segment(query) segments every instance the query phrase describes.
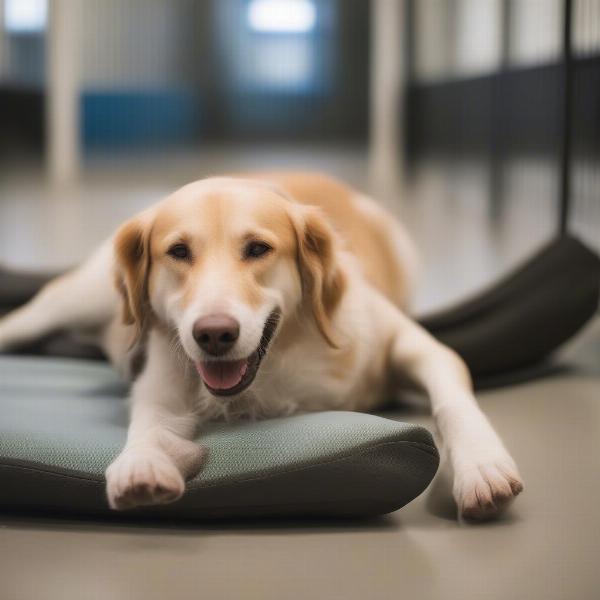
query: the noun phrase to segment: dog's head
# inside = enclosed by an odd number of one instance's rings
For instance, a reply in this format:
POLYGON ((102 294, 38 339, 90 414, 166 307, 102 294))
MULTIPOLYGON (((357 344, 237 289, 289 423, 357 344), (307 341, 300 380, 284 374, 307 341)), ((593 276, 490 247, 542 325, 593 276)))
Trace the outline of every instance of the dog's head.
POLYGON ((335 347, 335 337, 331 325, 331 317, 343 292, 344 278, 337 262, 336 236, 317 209, 297 204, 268 184, 241 179, 213 178, 185 186, 154 207, 124 224, 116 234, 117 285, 123 297, 123 320, 135 327, 138 335, 151 326, 158 325, 174 333, 209 391, 214 395, 229 396, 240 393, 251 385, 271 344, 288 319, 304 313, 311 316, 326 344, 335 347))

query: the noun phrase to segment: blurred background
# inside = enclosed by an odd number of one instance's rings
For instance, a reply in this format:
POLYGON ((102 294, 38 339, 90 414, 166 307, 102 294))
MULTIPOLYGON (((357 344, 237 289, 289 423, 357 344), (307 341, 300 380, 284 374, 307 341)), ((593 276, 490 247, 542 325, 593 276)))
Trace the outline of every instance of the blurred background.
POLYGON ((76 264, 121 221, 180 185, 206 175, 256 168, 320 169, 371 193, 407 222, 422 252, 424 270, 415 308, 422 312, 454 301, 491 282, 560 233, 569 230, 600 251, 600 0, 101 0, 0 0, 0 262, 13 267, 61 268, 76 264))

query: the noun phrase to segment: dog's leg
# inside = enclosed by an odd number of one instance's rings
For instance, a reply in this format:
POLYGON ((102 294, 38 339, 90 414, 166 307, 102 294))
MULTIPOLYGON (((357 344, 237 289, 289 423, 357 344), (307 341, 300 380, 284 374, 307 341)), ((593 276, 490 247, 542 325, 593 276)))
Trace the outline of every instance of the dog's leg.
POLYGON ((184 371, 186 366, 178 362, 178 355, 162 335, 154 331, 149 334, 148 357, 144 370, 133 386, 131 400, 131 417, 126 444, 123 450, 106 471, 108 501, 112 509, 122 510, 138 506, 169 503, 178 499, 184 492, 185 480, 197 474, 202 465, 204 450, 192 440, 199 421, 195 410, 193 390, 188 390, 184 371))
POLYGON ((36 341, 55 331, 64 330, 70 331, 89 330, 100 327, 108 323, 114 314, 117 303, 117 293, 114 288, 112 272, 112 247, 105 243, 86 263, 74 270, 56 278, 43 287, 38 294, 23 306, 14 310, 0 319, 0 352, 36 341))
POLYGON ((461 515, 467 518, 478 519, 490 518, 505 508, 523 490, 523 484, 515 463, 486 417, 480 409, 474 396, 469 372, 463 361, 452 351, 438 342, 419 326, 400 314, 397 333, 391 348, 392 364, 398 373, 407 376, 428 393, 436 426, 442 442, 443 449, 454 472, 453 493, 461 515))

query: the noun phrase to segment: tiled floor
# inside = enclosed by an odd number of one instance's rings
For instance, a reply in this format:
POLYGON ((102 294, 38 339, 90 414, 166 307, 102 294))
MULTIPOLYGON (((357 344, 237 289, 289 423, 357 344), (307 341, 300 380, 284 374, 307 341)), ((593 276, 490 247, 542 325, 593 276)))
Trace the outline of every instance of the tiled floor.
MULTIPOLYGON (((596 501, 600 493, 600 321, 596 321, 555 359, 564 368, 549 378, 479 394, 482 406, 515 456, 526 481, 526 490, 506 518, 490 525, 470 526, 457 522, 444 469, 426 493, 401 511, 374 521, 353 524, 252 522, 244 524, 143 526, 0 516, 0 596, 1 600, 139 599, 200 597, 214 599, 389 599, 393 598, 595 600, 600 589, 600 523, 596 501)), ((155 169, 147 164, 123 164, 116 170, 96 163, 80 186, 66 191, 49 191, 35 178, 14 174, 0 185, 0 260, 19 266, 64 266, 76 262, 120 220, 186 180, 209 173, 259 166, 308 166, 326 169, 362 187, 368 187, 364 153, 359 150, 282 152, 216 150, 199 158, 181 157, 155 169)), ((385 200, 403 214, 422 249, 426 270, 417 306, 422 310, 450 302, 489 282, 552 235, 555 225, 551 211, 541 211, 544 193, 553 191, 544 182, 538 202, 516 202, 493 220, 483 199, 487 183, 486 175, 466 164, 451 173, 430 166, 412 181, 410 198, 394 204, 395 190, 385 200)), ((417 412, 398 411, 387 416, 432 426, 429 416, 417 412)), ((518 168, 513 185, 519 190, 527 177, 518 168)))

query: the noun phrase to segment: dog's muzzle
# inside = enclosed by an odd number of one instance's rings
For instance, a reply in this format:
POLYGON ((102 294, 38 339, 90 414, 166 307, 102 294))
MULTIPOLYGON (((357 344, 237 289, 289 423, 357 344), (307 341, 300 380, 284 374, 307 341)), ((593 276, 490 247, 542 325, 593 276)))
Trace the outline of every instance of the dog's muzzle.
MULTIPOLYGON (((275 309, 270 314, 265 323, 259 345, 251 355, 243 359, 235 360, 213 360, 199 361, 195 363, 196 368, 206 387, 215 396, 232 396, 240 393, 249 387, 254 380, 271 341, 275 333, 280 320, 281 313, 279 309, 275 309)), ((223 323, 219 322, 212 327, 213 336, 223 335, 224 330, 223 323)), ((215 350, 219 349, 219 341, 208 341, 204 342, 215 350)), ((209 352, 216 356, 220 355, 216 352, 209 352)), ((235 340, 239 334, 239 324, 235 340)))

